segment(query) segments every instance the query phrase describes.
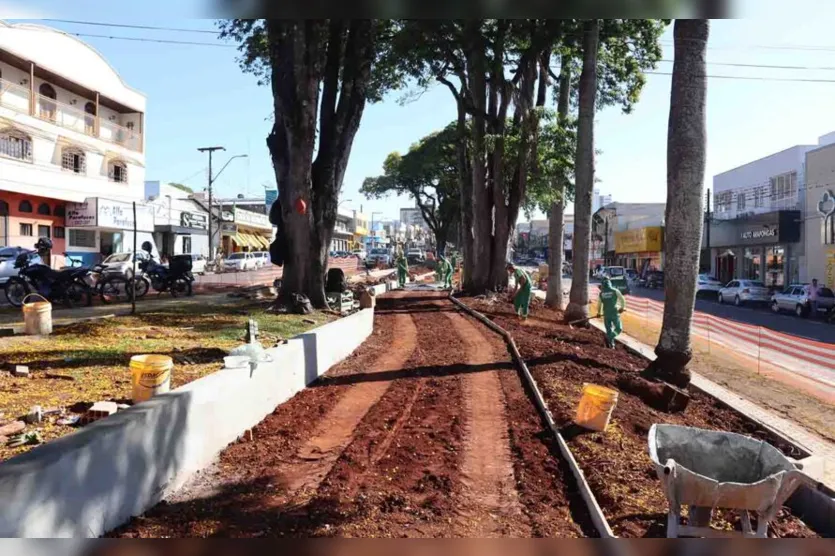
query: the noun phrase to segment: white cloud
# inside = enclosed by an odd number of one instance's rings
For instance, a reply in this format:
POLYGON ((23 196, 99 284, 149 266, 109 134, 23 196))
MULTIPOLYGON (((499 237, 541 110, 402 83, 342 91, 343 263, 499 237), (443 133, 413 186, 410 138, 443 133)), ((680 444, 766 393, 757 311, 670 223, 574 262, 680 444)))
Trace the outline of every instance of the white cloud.
POLYGON ((27 2, 21 2, 9 0, 0 0, 0 19, 39 19, 46 16, 42 10, 27 4, 27 2))

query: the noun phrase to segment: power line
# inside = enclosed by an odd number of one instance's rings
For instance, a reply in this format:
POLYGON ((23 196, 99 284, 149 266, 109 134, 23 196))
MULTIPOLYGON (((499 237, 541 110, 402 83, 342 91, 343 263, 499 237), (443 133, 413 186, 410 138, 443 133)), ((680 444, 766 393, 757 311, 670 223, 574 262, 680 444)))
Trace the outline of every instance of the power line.
POLYGON ((120 40, 169 44, 200 46, 206 46, 228 48, 236 48, 237 46, 218 42, 216 43, 189 41, 184 41, 164 39, 156 39, 136 37, 131 37, 104 35, 97 34, 77 33, 63 31, 68 34, 80 37, 85 37, 102 38, 116 40, 120 40))
MULTIPOLYGON (((741 76, 717 75, 707 75, 707 79, 721 79, 736 80, 759 81, 790 82, 832 83, 835 83, 835 79, 794 78, 767 77, 741 76)), ((650 75, 659 75, 672 76, 671 72, 646 71, 645 74, 650 75)))
POLYGON ((40 21, 59 23, 94 26, 122 28, 150 30, 161 31, 184 32, 207 34, 218 35, 217 31, 198 29, 191 29, 164 27, 144 25, 123 24, 113 23, 56 19, 43 19, 40 21))
MULTIPOLYGON (((805 66, 783 65, 753 64, 745 63, 706 62, 708 66, 748 67, 755 68, 774 69, 797 70, 822 71, 835 71, 835 66, 805 66)), ((671 59, 662 59, 661 62, 672 63, 675 61, 671 59)))

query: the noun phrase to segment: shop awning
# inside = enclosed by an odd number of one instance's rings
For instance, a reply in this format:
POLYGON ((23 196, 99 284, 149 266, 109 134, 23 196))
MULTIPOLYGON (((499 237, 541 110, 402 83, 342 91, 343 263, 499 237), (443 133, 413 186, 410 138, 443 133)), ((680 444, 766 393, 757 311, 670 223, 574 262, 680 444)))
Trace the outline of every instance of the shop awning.
POLYGON ((270 241, 265 237, 261 235, 256 235, 254 236, 253 236, 261 246, 263 248, 268 250, 270 246, 270 241))
POLYGON ((245 234, 241 234, 244 238, 244 239, 247 243, 248 247, 255 249, 260 249, 260 245, 257 242, 253 236, 254 235, 243 233, 245 234))
POLYGON ((249 245, 246 241, 243 234, 238 233, 232 236, 231 237, 232 241, 239 247, 249 247, 249 245))

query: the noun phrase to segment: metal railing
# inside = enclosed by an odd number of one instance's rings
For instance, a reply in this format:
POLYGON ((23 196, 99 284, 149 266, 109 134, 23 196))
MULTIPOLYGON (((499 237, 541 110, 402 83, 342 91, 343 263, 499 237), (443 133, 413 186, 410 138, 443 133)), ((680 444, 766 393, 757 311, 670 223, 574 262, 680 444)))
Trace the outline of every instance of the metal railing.
POLYGON ((132 150, 141 152, 142 148, 142 135, 138 132, 130 128, 122 126, 111 121, 101 120, 100 122, 99 137, 103 140, 118 144, 132 150))
POLYGON ((28 114, 30 109, 30 92, 29 88, 7 80, 0 79, 0 106, 8 108, 24 114, 28 114))
POLYGON ((85 111, 43 95, 36 93, 36 114, 40 119, 51 122, 62 127, 91 136, 95 136, 95 115, 86 113, 85 111))

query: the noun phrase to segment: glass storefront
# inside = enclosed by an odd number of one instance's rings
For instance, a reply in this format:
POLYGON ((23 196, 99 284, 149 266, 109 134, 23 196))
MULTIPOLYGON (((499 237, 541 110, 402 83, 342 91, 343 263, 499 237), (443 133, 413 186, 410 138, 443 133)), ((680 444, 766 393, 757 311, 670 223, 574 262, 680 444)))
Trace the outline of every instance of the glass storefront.
POLYGON ((786 284, 786 271, 785 251, 783 246, 778 245, 765 248, 766 266, 766 285, 773 289, 782 289, 786 284))
POLYGON ((755 247, 753 248, 745 248, 744 255, 742 273, 742 278, 745 279, 758 281, 762 281, 762 257, 763 249, 760 247, 755 247))

